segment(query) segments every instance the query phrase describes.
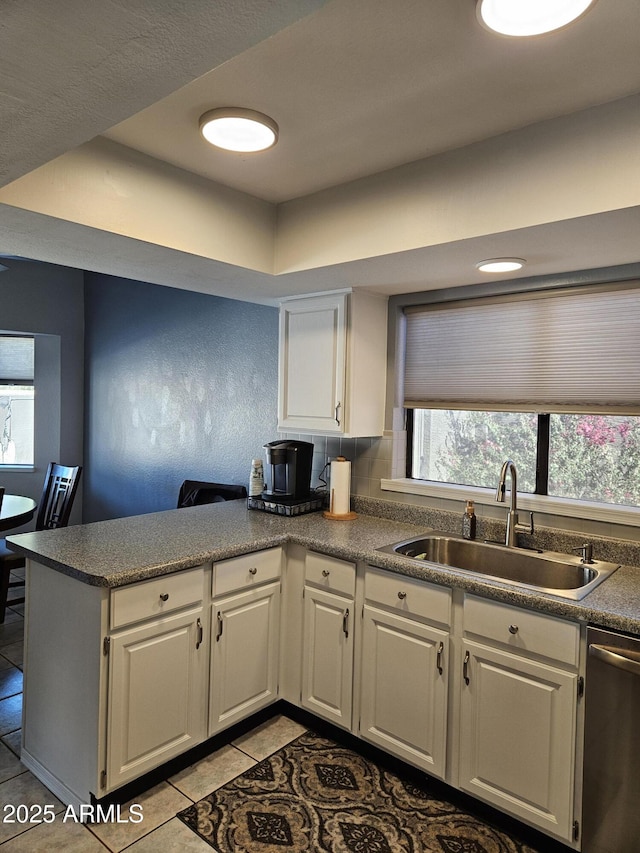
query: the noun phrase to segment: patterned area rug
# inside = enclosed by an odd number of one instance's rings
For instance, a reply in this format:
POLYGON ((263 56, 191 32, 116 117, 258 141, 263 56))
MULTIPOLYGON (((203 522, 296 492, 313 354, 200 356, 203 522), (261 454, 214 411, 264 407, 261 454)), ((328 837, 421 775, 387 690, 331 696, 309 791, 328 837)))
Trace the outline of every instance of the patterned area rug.
POLYGON ((502 832, 372 763, 356 753, 312 732, 306 733, 227 784, 178 814, 181 820, 220 853, 304 853, 456 853, 536 853, 533 849, 502 832))

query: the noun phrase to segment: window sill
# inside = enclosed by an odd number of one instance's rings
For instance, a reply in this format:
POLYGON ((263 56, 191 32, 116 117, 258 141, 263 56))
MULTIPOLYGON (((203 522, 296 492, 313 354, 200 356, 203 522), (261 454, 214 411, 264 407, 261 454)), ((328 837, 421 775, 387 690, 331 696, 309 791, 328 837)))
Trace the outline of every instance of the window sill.
MULTIPOLYGON (((615 506, 610 504, 596 503, 529 494, 519 492, 517 501, 519 509, 572 518, 577 518, 610 523, 636 526, 640 524, 640 508, 615 506)), ((490 489, 447 484, 403 478, 381 480, 381 490, 459 501, 473 500, 479 504, 496 504, 494 490, 490 489)))

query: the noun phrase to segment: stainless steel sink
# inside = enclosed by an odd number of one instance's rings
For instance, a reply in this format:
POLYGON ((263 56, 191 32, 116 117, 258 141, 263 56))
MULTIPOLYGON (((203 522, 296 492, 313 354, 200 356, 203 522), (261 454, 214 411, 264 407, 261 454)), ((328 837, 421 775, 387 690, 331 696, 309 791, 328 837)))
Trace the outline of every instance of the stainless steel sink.
POLYGON ((413 562, 427 562, 481 575, 485 577, 575 600, 583 598, 617 569, 620 565, 595 560, 590 564, 582 563, 580 557, 552 551, 535 551, 476 541, 469 541, 455 535, 435 532, 382 547, 379 551, 405 557, 413 562))

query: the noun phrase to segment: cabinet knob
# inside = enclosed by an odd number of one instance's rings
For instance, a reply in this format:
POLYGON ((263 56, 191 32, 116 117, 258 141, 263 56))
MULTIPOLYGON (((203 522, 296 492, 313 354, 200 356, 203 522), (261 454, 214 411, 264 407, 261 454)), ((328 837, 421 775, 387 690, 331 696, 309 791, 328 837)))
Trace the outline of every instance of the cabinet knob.
POLYGON ((402 600, 406 599, 407 592, 399 591, 397 595, 398 595, 398 599, 402 600))
POLYGON ((519 627, 515 624, 511 624, 510 626, 509 624, 509 631, 512 635, 516 635, 519 631, 519 627))
POLYGON ((255 567, 253 567, 249 569, 249 574, 254 575, 258 574, 257 573, 257 568, 255 567))
POLYGON ((160 597, 161 601, 166 602, 169 598, 169 594, 167 593, 163 594, 160 594, 160 597))
POLYGON ((323 570, 322 571, 322 576, 326 578, 327 577, 329 577, 330 573, 330 571, 325 569, 323 570))

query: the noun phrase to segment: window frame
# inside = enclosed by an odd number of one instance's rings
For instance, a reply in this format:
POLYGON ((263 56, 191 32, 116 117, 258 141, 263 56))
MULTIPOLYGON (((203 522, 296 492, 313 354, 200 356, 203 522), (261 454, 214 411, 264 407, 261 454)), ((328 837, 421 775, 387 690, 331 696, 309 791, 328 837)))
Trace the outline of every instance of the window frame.
MULTIPOLYGON (((548 496, 549 459, 550 421, 551 416, 547 413, 537 413, 537 431, 535 477, 536 481, 534 492, 529 494, 548 496)), ((440 481, 422 481, 412 476, 413 469, 414 431, 414 418, 415 408, 406 408, 406 431, 407 435, 406 446, 406 478, 423 482, 442 482, 440 481)), ((442 485, 455 485, 444 483, 442 485)))
MULTIPOLYGON (((499 512, 501 505, 495 503, 495 490, 424 481, 413 480, 407 467, 407 432, 413 427, 408 416, 410 409, 404 402, 404 384, 406 329, 406 311, 419 306, 436 305, 447 302, 451 304, 486 297, 510 297, 544 290, 561 292, 565 288, 608 288, 628 285, 633 281, 640 282, 640 264, 630 264, 625 266, 577 273, 566 273, 525 279, 486 283, 419 293, 401 294, 390 299, 390 332, 395 354, 395 399, 393 413, 393 428, 385 430, 384 435, 392 444, 391 476, 380 480, 380 487, 383 492, 429 499, 442 507, 454 510, 467 499, 473 499, 478 504, 499 512)), ((583 520, 629 527, 628 535, 635 540, 640 522, 640 508, 552 497, 547 495, 519 493, 518 502, 520 508, 537 512, 541 515, 561 517, 568 520, 583 520)), ((630 412, 602 411, 601 414, 631 414, 630 412)), ((429 408, 428 403, 422 402, 421 407, 429 408)), ((456 407, 448 400, 448 408, 456 407)))
MULTIPOLYGON (((415 479, 411 475, 411 460, 413 429, 413 410, 408 408, 404 410, 406 415, 405 433, 389 433, 394 439, 394 455, 396 459, 406 458, 405 476, 381 479, 380 490, 460 503, 470 499, 481 505, 501 506, 495 502, 495 489, 415 479)), ((640 526, 640 507, 632 507, 615 504, 557 497, 537 492, 532 493, 518 492, 518 505, 520 509, 547 515, 620 525, 640 526)), ((541 476, 548 482, 548 466, 542 466, 538 457, 536 465, 536 490, 541 476)), ((547 460, 549 435, 550 415, 542 415, 546 428, 547 460)), ((496 484, 500 474, 496 471, 496 484)))
POLYGON ((34 395, 33 420, 33 436, 32 461, 21 463, 16 462, 6 463, 0 461, 0 472, 6 473, 21 472, 32 472, 35 468, 36 447, 35 440, 36 417, 35 402, 35 391, 36 387, 35 374, 35 360, 36 336, 31 334, 24 334, 8 332, 1 332, 0 338, 23 338, 31 341, 31 346, 33 363, 30 371, 26 371, 31 375, 19 376, 0 376, 0 387, 32 387, 34 395))

